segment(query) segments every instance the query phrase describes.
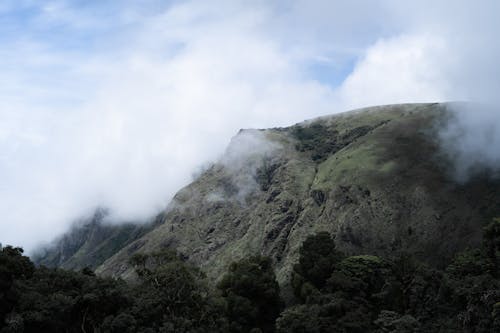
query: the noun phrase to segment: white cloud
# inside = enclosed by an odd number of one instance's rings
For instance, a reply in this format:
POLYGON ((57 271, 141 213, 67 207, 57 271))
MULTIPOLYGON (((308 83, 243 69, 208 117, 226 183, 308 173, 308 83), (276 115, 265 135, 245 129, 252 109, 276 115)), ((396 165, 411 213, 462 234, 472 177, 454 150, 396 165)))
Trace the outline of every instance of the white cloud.
MULTIPOLYGON (((98 205, 108 206, 117 218, 143 219, 166 206, 170 197, 190 180, 191 173, 200 165, 219 157, 232 137, 240 128, 284 126, 313 117, 371 104, 485 97, 475 86, 498 86, 498 76, 487 75, 498 72, 498 48, 493 37, 497 21, 488 16, 479 28, 467 22, 466 12, 474 12, 474 21, 481 18, 465 2, 453 7, 439 6, 429 12, 426 4, 415 5, 408 11, 397 1, 276 1, 190 1, 180 3, 151 0, 146 2, 127 1, 122 7, 109 7, 98 1, 81 8, 68 1, 53 1, 44 13, 34 1, 22 3, 37 13, 32 19, 11 17, 0 30, 11 34, 3 34, 0 67, 0 241, 32 248, 38 241, 50 239, 67 228, 68 222, 98 205), (317 79, 320 69, 312 70, 318 63, 344 69, 346 77, 332 77, 331 82, 343 82, 339 87, 317 79)), ((12 4, 0 8, 1 13, 9 13, 12 4)), ((484 1, 485 11, 495 3, 484 1)))
MULTIPOLYGON (((142 28, 130 36, 129 45, 121 45, 117 53, 98 55, 86 60, 79 56, 64 58, 71 72, 55 74, 63 83, 81 79, 88 94, 84 103, 53 103, 40 109, 35 103, 41 99, 37 92, 37 85, 27 85, 27 94, 19 106, 5 105, 1 115, 12 123, 2 131, 5 137, 2 147, 19 146, 4 157, 10 162, 1 167, 7 183, 0 190, 3 201, 0 212, 5 222, 1 224, 3 242, 21 244, 30 249, 38 240, 46 240, 65 229, 69 221, 98 205, 109 207, 116 218, 143 219, 165 206, 174 192, 187 183, 196 167, 219 156, 233 135, 242 127, 262 127, 283 125, 327 112, 329 89, 302 77, 301 70, 277 44, 260 30, 261 21, 269 19, 267 11, 248 11, 236 6, 228 16, 198 1, 175 7, 164 14, 145 20, 142 28)), ((63 86, 56 93, 75 101, 79 92, 63 86)), ((50 65, 62 55, 49 50, 39 56, 47 58, 50 65)), ((60 84, 40 79, 41 84, 48 83, 49 93, 60 84)), ((23 90, 18 86, 15 93, 23 90)), ((8 93, 15 98, 19 95, 8 93)))
POLYGON ((365 55, 358 63, 353 71, 346 79, 338 90, 339 103, 347 108, 395 103, 424 102, 442 101, 449 97, 447 81, 439 67, 446 54, 446 42, 438 37, 426 35, 403 35, 388 39, 381 39, 367 50, 365 55))

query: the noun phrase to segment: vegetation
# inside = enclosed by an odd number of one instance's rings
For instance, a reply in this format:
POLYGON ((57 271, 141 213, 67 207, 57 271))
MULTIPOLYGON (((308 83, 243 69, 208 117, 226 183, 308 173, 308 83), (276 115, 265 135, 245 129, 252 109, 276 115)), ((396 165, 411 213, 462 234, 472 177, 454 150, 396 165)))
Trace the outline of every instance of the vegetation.
POLYGON ((358 138, 363 136, 370 132, 373 128, 369 126, 361 126, 345 132, 341 135, 337 130, 324 125, 318 121, 308 126, 295 126, 292 130, 292 135, 299 141, 296 145, 296 149, 301 152, 310 151, 312 160, 314 161, 321 162, 325 160, 330 156, 343 148, 358 138))
POLYGON ((311 158, 315 161, 324 161, 328 156, 342 148, 338 145, 338 132, 334 130, 330 130, 327 126, 322 125, 321 123, 315 123, 308 126, 297 126, 293 129, 292 134, 298 141, 296 149, 303 152, 308 151, 312 152, 311 158))
POLYGON ((88 267, 94 269, 100 265, 108 258, 115 254, 121 249, 146 233, 154 227, 161 219, 161 215, 157 217, 153 223, 147 223, 140 225, 130 223, 110 224, 103 222, 107 214, 106 210, 100 208, 95 211, 93 216, 73 225, 68 233, 59 238, 55 243, 39 249, 32 257, 33 261, 37 264, 49 267, 56 267, 73 270, 78 270, 88 267))
POLYGON ((282 306, 282 302, 280 296, 280 289, 274 273, 271 260, 269 258, 260 256, 254 256, 235 263, 231 264, 228 272, 219 283, 218 288, 222 291, 222 295, 226 301, 226 311, 230 325, 230 331, 235 332, 248 332, 254 330, 258 330, 264 332, 274 332, 274 322, 280 313, 282 306))
POLYGON ((174 252, 164 251, 133 256, 130 261, 138 275, 136 283, 126 283, 121 280, 97 277, 89 268, 78 272, 36 267, 23 253, 22 249, 8 246, 0 250, 0 332, 264 332, 468 332, 475 333, 500 331, 500 285, 498 260, 500 251, 500 220, 496 219, 484 228, 484 241, 481 247, 458 253, 453 261, 443 270, 429 267, 402 252, 389 259, 371 255, 346 256, 336 249, 334 240, 328 233, 322 232, 307 238, 300 249, 300 258, 294 267, 291 281, 297 300, 296 304, 284 308, 271 259, 257 255, 232 263, 216 287, 211 287, 199 269, 187 263, 174 252))
POLYGON ((444 271, 423 265, 407 254, 399 254, 392 258, 383 258, 367 255, 342 258, 335 249, 333 241, 327 234, 321 233, 308 238, 301 249, 299 262, 294 268, 293 277, 295 292, 301 303, 288 308, 282 312, 276 323, 277 332, 481 332, 496 332, 500 330, 500 281, 498 277, 498 257, 500 249, 500 220, 496 219, 484 228, 484 242, 482 248, 468 250, 458 254, 444 271))

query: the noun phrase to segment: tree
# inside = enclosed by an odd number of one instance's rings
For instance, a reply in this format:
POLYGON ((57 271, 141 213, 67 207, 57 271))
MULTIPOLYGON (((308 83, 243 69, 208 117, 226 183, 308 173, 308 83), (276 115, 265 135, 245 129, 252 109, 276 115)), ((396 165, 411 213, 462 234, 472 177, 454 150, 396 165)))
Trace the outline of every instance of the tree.
POLYGON ((334 241, 328 232, 319 232, 318 234, 307 237, 299 251, 299 262, 293 267, 292 280, 292 285, 296 296, 303 301, 315 290, 323 288, 327 280, 331 276, 336 264, 340 262, 344 257, 342 253, 336 249, 334 241))
POLYGON ((223 277, 218 286, 227 303, 227 312, 231 331, 238 332, 249 332, 253 329, 259 329, 265 332, 274 332, 274 323, 280 312, 282 307, 282 301, 280 297, 280 289, 272 266, 272 262, 270 258, 261 256, 254 256, 231 264, 229 268, 229 272, 223 277))
POLYGON ((7 246, 0 249, 0 323, 4 322, 7 315, 17 303, 19 297, 18 292, 14 287, 14 282, 19 279, 25 279, 31 277, 36 268, 27 256, 23 256, 23 249, 18 247, 7 246))
MULTIPOLYGON (((197 268, 183 261, 175 252, 167 250, 157 252, 135 255, 131 260, 139 277, 140 284, 135 288, 135 303, 130 313, 137 323, 137 330, 144 328, 149 328, 155 331, 170 332, 188 332, 195 331, 200 332, 213 331, 225 328, 225 317, 220 315, 223 311, 220 303, 209 291, 205 283, 205 275, 197 268)), ((123 326, 122 322, 131 321, 128 317, 121 316, 107 321, 112 325, 119 327, 123 326)))
POLYGON ((493 271, 492 272, 493 276, 498 276, 499 270, 499 263, 500 257, 498 252, 500 251, 500 218, 496 218, 483 228, 483 245, 487 256, 491 262, 493 271))
POLYGON ((321 332, 320 328, 321 324, 320 312, 321 308, 319 305, 314 304, 310 305, 297 305, 288 308, 282 312, 276 322, 277 333, 319 333, 321 332))

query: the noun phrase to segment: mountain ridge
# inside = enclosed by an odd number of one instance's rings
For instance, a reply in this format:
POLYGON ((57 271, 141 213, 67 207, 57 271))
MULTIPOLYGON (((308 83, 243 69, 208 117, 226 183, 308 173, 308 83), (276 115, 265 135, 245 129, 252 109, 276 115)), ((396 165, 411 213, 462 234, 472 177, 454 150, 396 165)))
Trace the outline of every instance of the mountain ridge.
POLYGON ((389 254, 406 250, 432 265, 440 266, 456 252, 481 241, 481 226, 499 211, 500 191, 498 181, 477 177, 465 184, 457 184, 448 175, 449 162, 439 147, 437 132, 449 115, 447 104, 428 103, 378 106, 312 119, 287 127, 262 130, 242 130, 232 141, 222 159, 177 193, 167 209, 159 217, 156 225, 139 237, 132 240, 95 267, 98 274, 133 279, 133 268, 126 262, 134 253, 173 248, 206 271, 210 279, 217 279, 231 262, 253 254, 267 255, 274 259, 278 280, 282 285, 288 282, 291 269, 297 258, 299 246, 307 236, 323 230, 336 236, 337 247, 348 254, 389 254))

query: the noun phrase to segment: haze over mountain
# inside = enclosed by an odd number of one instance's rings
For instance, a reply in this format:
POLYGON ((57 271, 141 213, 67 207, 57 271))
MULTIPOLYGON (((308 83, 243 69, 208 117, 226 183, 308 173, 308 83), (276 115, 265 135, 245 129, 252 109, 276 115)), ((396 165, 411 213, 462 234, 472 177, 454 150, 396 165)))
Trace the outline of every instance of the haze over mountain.
MULTIPOLYGON (((38 243, 48 241, 68 230, 71 223, 101 207, 109 209, 109 221, 147 221, 164 209, 176 192, 207 164, 218 159, 233 135, 241 128, 265 128, 289 125, 302 120, 364 106, 394 103, 469 100, 497 105, 500 51, 497 41, 499 3, 495 1, 421 1, 413 3, 397 1, 210 1, 127 1, 118 3, 97 1, 76 2, 63 0, 41 2, 6 0, 0 4, 0 40, 2 44, 0 67, 0 228, 1 242, 20 245, 31 251, 38 243)), ((477 160, 493 174, 498 171, 499 111, 494 107, 485 111, 466 112, 441 135, 455 164, 454 178, 463 183, 475 174, 477 160)))
POLYGON ((167 332, 289 333, 500 332, 500 45, 498 41, 500 2, 495 0, 273 0, 84 0, 1 0, 0 9, 0 331, 33 333, 76 332, 136 333, 167 332))

